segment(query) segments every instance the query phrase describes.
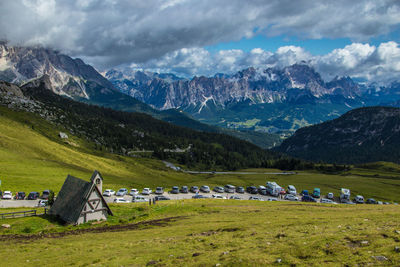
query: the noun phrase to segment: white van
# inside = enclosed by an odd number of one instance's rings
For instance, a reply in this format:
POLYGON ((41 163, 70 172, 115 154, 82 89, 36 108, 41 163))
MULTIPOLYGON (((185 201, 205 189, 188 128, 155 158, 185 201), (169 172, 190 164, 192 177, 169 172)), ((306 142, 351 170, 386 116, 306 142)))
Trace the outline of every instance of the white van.
POLYGON ((287 192, 288 194, 297 195, 297 193, 296 188, 292 185, 288 185, 287 192))
POLYGON ((132 202, 147 202, 150 200, 148 199, 143 196, 135 195, 134 197, 133 195, 132 202))

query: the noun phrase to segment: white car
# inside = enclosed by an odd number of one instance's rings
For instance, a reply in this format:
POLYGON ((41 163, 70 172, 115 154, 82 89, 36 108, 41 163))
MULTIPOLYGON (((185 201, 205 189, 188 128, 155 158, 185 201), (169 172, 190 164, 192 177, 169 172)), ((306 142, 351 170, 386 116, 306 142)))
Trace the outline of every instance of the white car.
POLYGON ((289 185, 287 189, 287 193, 292 195, 296 195, 297 193, 296 189, 293 185, 289 185))
POLYGON ((110 196, 115 195, 115 191, 111 189, 106 189, 103 194, 103 196, 108 197, 112 197, 110 196))
POLYGON ((133 202, 147 202, 150 200, 146 198, 145 197, 136 195, 137 196, 133 196, 132 201, 133 202))
POLYGON ((251 196, 250 195, 249 200, 253 200, 264 201, 262 198, 255 196, 251 196))
POLYGON ((139 191, 136 189, 131 189, 129 195, 133 196, 139 194, 139 191))
POLYGON ((38 205, 36 206, 41 207, 46 207, 48 204, 48 200, 39 200, 38 205))
POLYGON ((319 201, 322 203, 331 204, 338 204, 330 199, 327 199, 323 198, 319 201))
POLYGON ((213 193, 212 198, 219 199, 225 199, 227 198, 221 195, 215 194, 214 195, 213 193))
POLYGON ((121 188, 121 190, 120 188, 116 194, 116 196, 123 196, 127 194, 128 192, 129 191, 125 188, 121 188))
POLYGON ((271 197, 266 200, 268 201, 278 201, 278 199, 273 197, 271 197))
POLYGON ((292 194, 288 194, 286 195, 285 195, 284 199, 286 200, 293 201, 297 201, 299 200, 298 197, 292 194))
POLYGON ((330 191, 327 195, 327 199, 333 200, 334 198, 334 194, 331 192, 330 191))
POLYGON ((128 201, 123 198, 115 198, 114 201, 114 203, 128 203, 128 201))
POLYGON ((2 198, 3 199, 7 200, 11 200, 13 197, 11 191, 4 191, 2 198))
POLYGON ((153 191, 149 188, 145 188, 143 189, 141 194, 144 195, 150 195, 152 192, 153 191))

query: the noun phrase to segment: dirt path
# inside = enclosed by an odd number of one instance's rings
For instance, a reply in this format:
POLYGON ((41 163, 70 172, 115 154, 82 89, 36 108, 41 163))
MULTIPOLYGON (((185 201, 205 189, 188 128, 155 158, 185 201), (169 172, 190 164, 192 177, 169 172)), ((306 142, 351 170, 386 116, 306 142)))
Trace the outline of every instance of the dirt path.
POLYGON ((168 225, 168 223, 177 221, 179 219, 183 219, 188 218, 185 216, 178 216, 174 217, 169 217, 161 219, 145 221, 140 222, 131 224, 105 226, 95 227, 84 229, 80 229, 62 232, 53 233, 35 234, 28 234, 26 235, 22 234, 18 234, 0 235, 0 242, 9 241, 21 240, 22 241, 33 241, 38 239, 49 238, 61 238, 66 236, 75 235, 79 235, 89 233, 117 232, 130 230, 141 229, 146 228, 150 226, 156 226, 163 227, 168 225))

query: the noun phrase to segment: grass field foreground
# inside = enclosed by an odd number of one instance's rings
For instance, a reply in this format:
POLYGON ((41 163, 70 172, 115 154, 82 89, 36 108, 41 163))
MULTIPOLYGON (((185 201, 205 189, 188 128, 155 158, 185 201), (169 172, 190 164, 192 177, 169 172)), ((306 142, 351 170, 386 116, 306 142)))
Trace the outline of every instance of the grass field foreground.
MULTIPOLYGON (((23 240, 1 239, 0 262, 16 265, 77 266, 143 266, 147 264, 174 266, 214 266, 219 264, 225 266, 261 266, 277 264, 290 265, 334 266, 341 265, 380 265, 395 266, 400 264, 400 253, 394 249, 400 246, 400 207, 393 205, 382 206, 372 205, 332 205, 274 202, 215 200, 187 200, 183 201, 169 201, 150 207, 143 204, 111 205, 116 215, 108 222, 94 227, 116 224, 133 224, 139 222, 174 217, 175 219, 160 225, 145 224, 134 230, 107 231, 96 233, 82 233, 75 235, 57 236, 23 240)), ((5 237, 6 231, 28 235, 34 235, 60 231, 62 226, 42 218, 32 218, 10 219, 11 229, 2 230, 5 237), (23 233, 23 228, 33 223, 45 228, 35 230, 31 233, 23 233)), ((87 224, 82 226, 70 226, 61 231, 87 228, 87 224)))

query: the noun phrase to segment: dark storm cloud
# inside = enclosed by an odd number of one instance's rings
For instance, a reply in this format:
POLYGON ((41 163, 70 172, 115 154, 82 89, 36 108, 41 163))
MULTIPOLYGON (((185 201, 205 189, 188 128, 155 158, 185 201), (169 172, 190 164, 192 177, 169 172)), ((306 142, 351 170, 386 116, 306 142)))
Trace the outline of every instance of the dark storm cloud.
POLYGON ((29 45, 38 44, 55 48, 76 56, 83 56, 100 67, 106 67, 133 62, 140 63, 159 58, 169 53, 185 48, 194 48, 243 38, 249 38, 256 34, 276 35, 285 34, 302 38, 331 38, 348 37, 356 41, 363 41, 378 35, 389 33, 393 27, 400 23, 400 1, 377 1, 373 0, 357 1, 338 0, 334 1, 283 0, 267 1, 255 0, 251 1, 233 0, 206 0, 202 1, 176 0, 165 1, 159 0, 76 0, 3 0, 0 4, 0 38, 9 40, 12 44, 29 45))

